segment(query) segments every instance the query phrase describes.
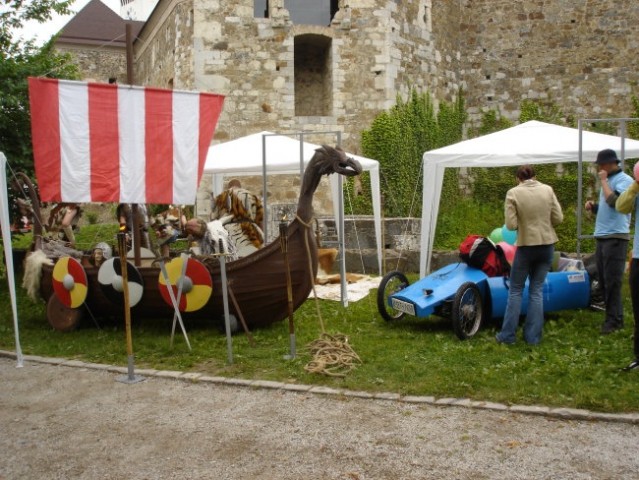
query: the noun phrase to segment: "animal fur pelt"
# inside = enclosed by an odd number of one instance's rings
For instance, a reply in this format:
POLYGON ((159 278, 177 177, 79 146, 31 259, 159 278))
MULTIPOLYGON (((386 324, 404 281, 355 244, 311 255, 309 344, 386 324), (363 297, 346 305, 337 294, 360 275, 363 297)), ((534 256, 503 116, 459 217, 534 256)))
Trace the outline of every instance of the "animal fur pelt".
MULTIPOLYGON (((341 278, 340 274, 331 274, 334 266, 334 263, 338 254, 338 250, 333 248, 318 248, 318 274, 315 281, 316 285, 336 284, 341 282, 341 278)), ((347 272, 345 277, 348 284, 357 282, 366 276, 347 272)))
POLYGON ((338 254, 338 250, 334 248, 318 248, 318 276, 326 276, 332 273, 335 261, 338 254))
MULTIPOLYGON (((341 278, 340 274, 331 274, 333 275, 318 276, 315 283, 319 285, 334 284, 341 283, 341 278)), ((362 279, 366 277, 366 275, 355 274, 351 273, 346 273, 345 277, 347 284, 355 283, 362 279)))
POLYGON ((220 219, 230 216, 230 219, 223 222, 227 228, 235 228, 237 231, 237 224, 241 228, 241 232, 234 232, 234 236, 239 236, 240 234, 245 238, 244 242, 252 244, 256 249, 262 247, 264 243, 264 238, 263 233, 260 227, 263 221, 263 207, 261 199, 247 190, 240 187, 231 187, 216 197, 213 203, 211 215, 211 220, 220 219))
POLYGON ((83 252, 75 249, 66 245, 65 242, 57 240, 49 240, 51 241, 44 242, 42 246, 42 250, 47 257, 56 259, 61 257, 70 256, 77 259, 81 259, 83 255, 83 252))
POLYGON ((229 255, 229 260, 233 260, 237 259, 237 251, 233 242, 229 242, 229 232, 225 229, 221 220, 214 220, 206 224, 206 230, 201 240, 199 241, 200 251, 202 255, 209 255, 217 253, 225 253, 229 255))
POLYGON ((43 265, 53 265, 53 261, 41 250, 37 250, 28 254, 25 260, 24 273, 22 287, 26 289, 28 295, 33 301, 38 301, 43 265))
MULTIPOLYGON (((244 226, 248 222, 234 223, 230 217, 226 217, 221 220, 229 235, 229 244, 234 245, 237 252, 237 257, 240 258, 247 256, 259 249, 259 247, 255 242, 250 235, 246 235, 247 231, 244 226), (224 220, 228 218, 228 221, 224 220)), ((254 232, 259 231, 261 235, 260 239, 263 238, 263 234, 257 225, 251 224, 251 231, 254 232)), ((258 244, 261 245, 261 240, 258 244)))

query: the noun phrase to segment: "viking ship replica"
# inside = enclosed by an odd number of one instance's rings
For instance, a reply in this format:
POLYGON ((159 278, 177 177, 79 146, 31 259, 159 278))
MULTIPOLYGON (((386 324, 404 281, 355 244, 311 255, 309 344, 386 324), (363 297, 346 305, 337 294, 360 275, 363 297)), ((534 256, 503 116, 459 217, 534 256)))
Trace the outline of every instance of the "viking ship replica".
MULTIPOLYGON (((346 156, 342 149, 324 145, 316 150, 303 175, 295 220, 282 226, 279 238, 243 258, 224 262, 229 311, 249 329, 264 327, 284 319, 296 309, 307 299, 313 287, 318 268, 317 242, 311 227, 313 216, 313 197, 322 177, 334 173, 350 177, 361 174, 362 169, 359 162, 346 156)), ((90 252, 84 252, 79 262, 86 274, 86 300, 79 307, 71 307, 55 293, 55 264, 42 264, 39 294, 47 303, 47 319, 56 330, 66 331, 74 329, 87 311, 94 317, 117 317, 123 315, 123 303, 107 293, 99 279, 101 269, 90 262, 90 252)), ((161 267, 155 264, 137 267, 142 288, 140 302, 131 307, 131 317, 173 318, 174 308, 162 296, 161 267)), ((210 274, 212 282, 211 295, 201 309, 182 312, 183 319, 209 319, 219 327, 224 321, 223 277, 219 255, 207 256, 192 256, 204 265, 210 274)), ((34 250, 42 250, 42 223, 39 200, 32 185, 29 189, 34 212, 34 250)), ((29 177, 22 176, 26 184, 29 177)))

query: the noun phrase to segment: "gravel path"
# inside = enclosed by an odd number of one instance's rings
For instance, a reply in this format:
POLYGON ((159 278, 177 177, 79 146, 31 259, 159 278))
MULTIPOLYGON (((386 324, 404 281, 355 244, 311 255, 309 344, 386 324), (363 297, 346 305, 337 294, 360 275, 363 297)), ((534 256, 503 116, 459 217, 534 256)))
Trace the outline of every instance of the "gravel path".
POLYGON ((0 480, 27 479, 111 479, 115 480, 160 479, 349 479, 637 479, 639 474, 639 425, 631 422, 553 419, 545 416, 454 406, 446 406, 218 384, 149 376, 143 382, 131 384, 116 381, 127 376, 95 368, 61 366, 27 360, 20 369, 13 359, 0 357, 0 480))

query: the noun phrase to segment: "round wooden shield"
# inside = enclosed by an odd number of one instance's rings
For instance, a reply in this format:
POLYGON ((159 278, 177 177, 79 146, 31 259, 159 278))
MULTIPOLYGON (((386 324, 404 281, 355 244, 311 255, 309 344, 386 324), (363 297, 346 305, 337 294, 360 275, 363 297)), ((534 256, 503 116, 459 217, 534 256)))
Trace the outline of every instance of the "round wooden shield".
MULTIPOLYGON (((104 262, 100 267, 98 274, 98 281, 102 291, 109 300, 116 304, 124 304, 124 297, 122 275, 122 270, 120 258, 114 257, 104 262)), ((129 306, 133 307, 141 300, 144 288, 142 276, 137 268, 129 262, 126 262, 129 300, 129 306)))
POLYGON ((50 297, 47 303, 47 321, 56 331, 67 332, 74 330, 80 322, 83 316, 83 308, 70 308, 63 304, 57 295, 53 293, 50 297))
POLYGON ((87 276, 85 271, 79 261, 71 257, 61 257, 56 263, 53 270, 52 281, 55 294, 63 305, 70 308, 76 308, 82 305, 87 297, 88 286, 87 276))
MULTIPOLYGON (((179 288, 182 284, 181 296, 179 302, 179 311, 189 312, 198 310, 205 306, 209 299, 212 293, 212 281, 210 273, 206 267, 200 262, 192 258, 185 259, 178 257, 166 264, 166 269, 170 284, 175 298, 177 298, 179 288), (184 270, 184 276, 181 275, 184 270)), ((161 271, 158 280, 160 292, 163 298, 168 305, 173 306, 169 292, 167 283, 161 271)))

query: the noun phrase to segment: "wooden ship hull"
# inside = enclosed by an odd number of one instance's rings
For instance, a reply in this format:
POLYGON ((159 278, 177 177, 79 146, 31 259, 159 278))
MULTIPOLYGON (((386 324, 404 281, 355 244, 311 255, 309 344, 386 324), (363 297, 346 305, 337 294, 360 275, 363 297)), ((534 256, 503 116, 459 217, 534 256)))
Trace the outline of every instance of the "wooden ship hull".
MULTIPOLYGON (((233 261, 226 261, 229 312, 248 329, 264 327, 287 318, 290 312, 296 310, 308 297, 312 289, 318 269, 317 241, 309 225, 313 217, 312 200, 322 176, 336 173, 346 176, 360 175, 362 167, 356 160, 347 157, 341 148, 323 146, 318 148, 306 168, 302 181, 296 217, 287 228, 287 252, 285 256, 280 238, 247 256, 233 261), (289 300, 289 288, 292 296, 292 311, 289 300), (290 285, 287 277, 290 271, 290 285)), ((75 308, 68 307, 57 298, 53 285, 53 266, 43 265, 39 294, 47 303, 47 317, 50 324, 58 330, 73 330, 86 310, 94 317, 116 316, 125 317, 124 301, 115 302, 104 293, 98 278, 99 269, 89 263, 87 256, 81 262, 87 276, 87 296, 83 305, 75 308)), ((161 271, 159 265, 136 267, 142 278, 143 292, 139 302, 131 307, 131 318, 142 317, 173 318, 175 309, 162 298, 159 279, 161 271)), ((195 257, 203 262, 210 272, 213 284, 212 293, 204 307, 195 311, 181 314, 185 322, 190 318, 203 318, 219 325, 224 325, 224 308, 223 289, 219 258, 214 257, 195 257)), ((34 225, 42 225, 38 199, 32 195, 35 220, 34 225)), ((41 232, 34 232, 34 249, 41 248, 41 232)), ((29 192, 36 192, 32 185, 29 192)))
MULTIPOLYGON (((279 239, 246 257, 226 262, 229 313, 235 316, 239 323, 242 318, 249 329, 265 327, 288 317, 288 298, 286 260, 279 239)), ((76 309, 70 309, 56 301, 53 286, 53 266, 47 265, 43 267, 40 289, 41 297, 48 302, 48 315, 50 324, 61 330, 71 329, 73 323, 78 323, 81 309, 87 309, 95 317, 124 317, 124 303, 117 304, 105 295, 98 280, 98 268, 88 263, 88 257, 81 261, 87 275, 88 291, 86 304, 76 309)), ((317 248, 314 233, 295 219, 288 227, 288 254, 294 311, 309 297, 317 271, 317 248), (308 239, 308 249, 305 240, 306 235, 308 239)), ((131 317, 158 318, 173 319, 174 309, 161 297, 159 280, 161 272, 159 266, 139 266, 138 270, 142 277, 144 291, 140 301, 131 308, 131 317)), ((213 257, 204 261, 211 275, 213 284, 211 296, 203 308, 192 312, 181 312, 183 319, 210 319, 212 324, 224 325, 224 306, 222 278, 219 259, 213 257)))

